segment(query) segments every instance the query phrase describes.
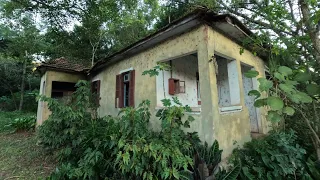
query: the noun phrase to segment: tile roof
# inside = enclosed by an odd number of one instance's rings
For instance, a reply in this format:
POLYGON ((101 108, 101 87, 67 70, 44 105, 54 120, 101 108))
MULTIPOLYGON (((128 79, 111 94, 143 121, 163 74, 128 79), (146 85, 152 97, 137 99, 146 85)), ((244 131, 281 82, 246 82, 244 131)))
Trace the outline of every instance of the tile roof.
POLYGON ((85 72, 85 71, 90 69, 90 68, 81 64, 70 61, 63 57, 61 57, 41 64, 38 68, 38 69, 45 68, 50 68, 58 70, 66 71, 77 72, 85 72))

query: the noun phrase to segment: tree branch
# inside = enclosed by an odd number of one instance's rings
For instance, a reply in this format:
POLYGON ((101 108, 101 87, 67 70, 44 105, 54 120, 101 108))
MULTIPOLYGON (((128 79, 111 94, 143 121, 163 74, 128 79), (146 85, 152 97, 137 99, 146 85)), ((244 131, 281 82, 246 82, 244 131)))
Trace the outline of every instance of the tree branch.
POLYGON ((300 108, 294 108, 299 111, 305 121, 307 125, 311 131, 314 137, 318 143, 319 144, 320 144, 320 140, 318 135, 312 127, 310 122, 309 119, 308 119, 300 108))
POLYGON ((277 28, 271 24, 266 23, 262 21, 256 20, 249 17, 248 15, 244 14, 241 13, 230 8, 230 7, 220 0, 217 1, 225 8, 223 9, 225 9, 231 13, 235 15, 243 18, 249 22, 256 24, 260 26, 263 26, 273 31, 279 35, 279 36, 283 36, 285 34, 293 36, 291 35, 294 35, 290 32, 282 30, 278 28, 277 28))

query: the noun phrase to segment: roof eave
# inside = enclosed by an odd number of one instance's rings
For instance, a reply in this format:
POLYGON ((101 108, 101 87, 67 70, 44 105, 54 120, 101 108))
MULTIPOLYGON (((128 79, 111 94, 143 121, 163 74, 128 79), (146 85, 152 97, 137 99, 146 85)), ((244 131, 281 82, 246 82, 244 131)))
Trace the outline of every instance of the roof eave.
POLYGON ((82 71, 71 70, 71 69, 60 68, 49 66, 43 65, 41 65, 37 67, 36 71, 39 72, 41 73, 39 74, 44 74, 46 71, 51 70, 61 72, 63 72, 75 74, 81 74, 86 75, 89 69, 85 69, 82 71))

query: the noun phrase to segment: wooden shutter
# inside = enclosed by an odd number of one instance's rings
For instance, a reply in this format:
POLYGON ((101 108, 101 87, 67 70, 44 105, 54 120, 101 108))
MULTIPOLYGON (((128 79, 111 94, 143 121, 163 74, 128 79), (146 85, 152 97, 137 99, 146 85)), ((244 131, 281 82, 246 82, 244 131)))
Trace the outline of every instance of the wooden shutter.
POLYGON ((129 105, 130 107, 134 107, 134 102, 135 96, 134 98, 135 83, 135 70, 131 70, 133 71, 130 71, 130 75, 129 90, 129 105))
POLYGON ((119 79, 120 84, 119 88, 120 86, 119 95, 119 108, 123 108, 124 106, 124 79, 123 74, 120 74, 119 79))
POLYGON ((118 108, 119 107, 118 100, 119 102, 120 92, 120 86, 121 78, 121 74, 117 75, 116 76, 116 84, 115 99, 115 108, 118 108))
POLYGON ((169 92, 167 92, 171 95, 174 95, 175 93, 175 79, 171 78, 169 80, 169 92))
POLYGON ((94 85, 95 82, 91 82, 91 93, 94 93, 94 91, 95 85, 94 87, 95 83, 94 85))

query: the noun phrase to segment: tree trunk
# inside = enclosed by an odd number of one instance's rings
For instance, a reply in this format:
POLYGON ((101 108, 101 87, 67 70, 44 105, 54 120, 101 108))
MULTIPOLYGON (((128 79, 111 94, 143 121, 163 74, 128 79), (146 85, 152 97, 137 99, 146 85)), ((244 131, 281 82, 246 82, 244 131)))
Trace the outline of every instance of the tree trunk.
POLYGON ((314 56, 318 63, 320 63, 320 41, 319 34, 320 36, 319 29, 319 23, 314 27, 313 27, 310 10, 309 7, 308 1, 304 0, 299 0, 299 3, 302 14, 303 22, 305 24, 307 31, 307 32, 311 39, 314 50, 314 56))
POLYGON ((10 88, 9 90, 11 94, 12 99, 16 110, 18 110, 16 99, 14 94, 10 88))
POLYGON ((320 162, 320 147, 318 143, 316 149, 317 161, 320 162))
MULTIPOLYGON (((19 111, 21 111, 23 107, 24 97, 25 84, 26 68, 27 60, 24 60, 23 65, 23 72, 21 80, 21 87, 20 94, 21 92, 20 98, 19 111)), ((26 53, 26 58, 27 56, 27 51, 26 53)))

